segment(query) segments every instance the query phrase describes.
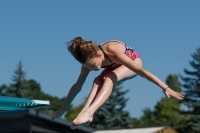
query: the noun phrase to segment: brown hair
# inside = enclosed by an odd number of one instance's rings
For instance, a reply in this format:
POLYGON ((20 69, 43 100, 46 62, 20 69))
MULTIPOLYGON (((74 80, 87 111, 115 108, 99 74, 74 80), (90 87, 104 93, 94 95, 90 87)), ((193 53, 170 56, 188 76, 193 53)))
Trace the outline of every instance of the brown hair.
POLYGON ((75 37, 75 38, 71 40, 68 43, 67 41, 67 46, 69 51, 76 60, 82 63, 86 63, 84 62, 86 61, 93 58, 98 54, 96 53, 100 50, 99 49, 95 42, 91 41, 87 41, 83 39, 80 37, 75 37))

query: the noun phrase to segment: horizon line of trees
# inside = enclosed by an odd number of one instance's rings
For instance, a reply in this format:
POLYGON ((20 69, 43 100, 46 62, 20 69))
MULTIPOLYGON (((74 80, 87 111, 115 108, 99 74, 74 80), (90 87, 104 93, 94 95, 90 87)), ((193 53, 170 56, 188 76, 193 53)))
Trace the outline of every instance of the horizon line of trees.
MULTIPOLYGON (((176 100, 177 99, 162 97, 155 105, 153 111, 149 108, 145 108, 142 110, 143 114, 140 118, 134 118, 130 117, 129 112, 124 110, 124 109, 129 98, 125 98, 125 94, 130 90, 123 90, 122 86, 123 82, 116 83, 113 87, 113 91, 111 95, 107 101, 97 110, 94 116, 93 122, 86 125, 87 126, 94 128, 98 130, 134 128, 139 127, 169 126, 173 128, 178 132, 183 133, 200 133, 200 48, 197 48, 195 53, 191 54, 192 59, 189 63, 193 70, 189 70, 184 67, 184 72, 186 76, 175 74, 169 74, 166 79, 166 83, 169 87, 175 91, 180 92, 184 94, 184 100, 180 101, 176 100), (179 81, 180 78, 182 82, 179 81)), ((61 98, 54 96, 52 96, 42 91, 39 83, 33 79, 28 80, 24 77, 26 77, 26 72, 22 68, 22 63, 21 60, 18 64, 13 76, 12 77, 12 83, 8 85, 4 84, 0 85, 0 95, 5 96, 22 97, 34 99, 38 99, 49 100, 52 106, 41 108, 35 108, 39 111, 51 115, 60 108, 66 97, 61 98)), ((72 121, 78 114, 81 110, 83 106, 85 101, 77 106, 70 105, 65 114, 64 119, 72 121)))

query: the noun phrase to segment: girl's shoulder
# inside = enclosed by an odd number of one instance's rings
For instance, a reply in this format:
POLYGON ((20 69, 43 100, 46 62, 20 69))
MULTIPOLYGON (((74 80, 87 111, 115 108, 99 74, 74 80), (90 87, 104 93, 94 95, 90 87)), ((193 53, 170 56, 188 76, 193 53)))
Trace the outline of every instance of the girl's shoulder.
POLYGON ((105 51, 107 51, 105 52, 111 55, 114 54, 114 55, 120 53, 124 53, 124 52, 126 48, 125 49, 125 44, 122 42, 118 40, 111 40, 107 41, 103 43, 100 45, 103 49, 105 51))

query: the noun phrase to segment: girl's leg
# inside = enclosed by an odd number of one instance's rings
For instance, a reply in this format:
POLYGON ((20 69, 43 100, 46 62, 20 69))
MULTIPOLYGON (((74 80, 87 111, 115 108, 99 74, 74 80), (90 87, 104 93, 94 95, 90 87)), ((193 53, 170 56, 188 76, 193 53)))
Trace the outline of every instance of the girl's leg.
POLYGON ((79 115, 87 109, 88 109, 88 108, 92 103, 100 90, 103 84, 104 79, 105 75, 112 71, 114 69, 110 69, 106 68, 107 69, 104 69, 100 75, 94 79, 92 87, 92 90, 91 90, 89 95, 88 96, 85 104, 83 108, 79 114, 79 115))
MULTIPOLYGON (((92 117, 95 111, 107 100, 111 93, 112 92, 113 84, 119 81, 126 79, 128 79, 135 76, 137 74, 123 65, 119 67, 110 72, 105 76, 103 85, 102 86, 100 90, 97 94, 92 104, 81 114, 72 122, 76 125, 82 124, 88 121, 92 121, 92 117)), ((142 66, 142 62, 141 59, 138 58, 134 60, 138 65, 142 66)))

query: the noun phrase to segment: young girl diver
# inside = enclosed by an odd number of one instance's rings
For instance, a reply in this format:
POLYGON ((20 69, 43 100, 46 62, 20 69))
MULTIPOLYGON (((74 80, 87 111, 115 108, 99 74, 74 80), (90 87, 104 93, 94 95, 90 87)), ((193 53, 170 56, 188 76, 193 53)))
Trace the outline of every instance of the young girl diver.
POLYGON ((75 97, 80 91, 90 71, 97 71, 104 67, 104 69, 101 74, 94 79, 91 91, 82 110, 78 115, 73 121, 71 128, 74 129, 79 125, 88 122, 92 122, 93 116, 95 112, 109 97, 112 91, 113 84, 119 81, 131 79, 137 75, 143 77, 152 82, 161 88, 164 92, 164 93, 168 98, 173 97, 179 100, 182 100, 184 96, 180 93, 176 92, 169 88, 169 87, 153 74, 142 68, 142 61, 139 55, 131 48, 122 42, 117 40, 111 40, 103 43, 99 45, 92 41, 86 41, 80 37, 76 37, 68 42, 68 49, 74 58, 81 63, 81 71, 79 76, 77 80, 71 88, 67 96, 65 101, 60 109, 52 116, 52 120, 58 118, 63 115, 66 110, 69 106, 72 101, 75 97))

